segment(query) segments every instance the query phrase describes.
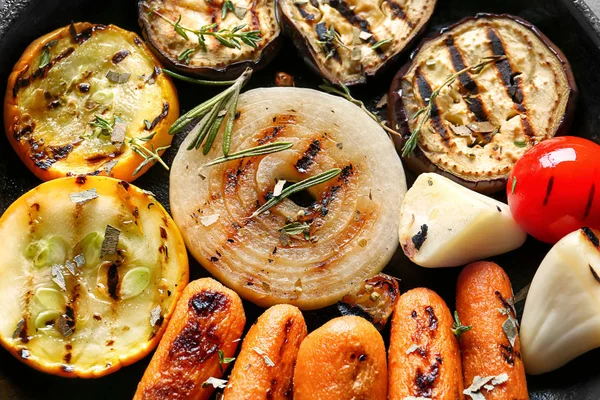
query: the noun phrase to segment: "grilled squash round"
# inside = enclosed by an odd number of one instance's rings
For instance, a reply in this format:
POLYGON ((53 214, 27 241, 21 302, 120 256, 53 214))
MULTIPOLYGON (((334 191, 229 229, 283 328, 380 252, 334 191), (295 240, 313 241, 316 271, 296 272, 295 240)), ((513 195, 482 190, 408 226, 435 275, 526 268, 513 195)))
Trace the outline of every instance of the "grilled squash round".
POLYGON ((24 363, 44 372, 70 377, 97 377, 111 373, 142 358, 156 346, 174 309, 175 304, 188 280, 188 261, 184 243, 177 228, 161 205, 148 193, 123 181, 105 177, 73 177, 54 180, 43 184, 25 194, 12 204, 0 219, 1 250, 4 255, 0 261, 0 302, 3 308, 0 324, 0 344, 24 363))
POLYGON ((54 31, 34 41, 25 51, 15 66, 8 82, 4 110, 5 130, 11 144, 27 167, 43 181, 73 175, 106 175, 132 182, 152 165, 139 154, 149 155, 153 152, 160 154, 170 145, 172 137, 168 133, 169 126, 178 117, 179 107, 175 89, 169 77, 161 73, 160 63, 137 35, 112 25, 106 26, 87 23, 78 23, 54 31))
POLYGON ((517 17, 506 15, 481 14, 464 20, 424 43, 407 65, 399 71, 393 81, 388 98, 388 119, 393 127, 401 130, 402 137, 395 136, 400 151, 412 133, 422 125, 415 152, 403 158, 407 166, 416 172, 438 172, 470 188, 483 193, 491 193, 502 189, 516 161, 529 149, 541 141, 565 132, 569 127, 573 115, 577 90, 570 66, 562 52, 531 24, 517 17), (452 82, 446 81, 452 74, 456 77, 452 82), (432 102, 430 112, 426 111, 427 105, 432 102))

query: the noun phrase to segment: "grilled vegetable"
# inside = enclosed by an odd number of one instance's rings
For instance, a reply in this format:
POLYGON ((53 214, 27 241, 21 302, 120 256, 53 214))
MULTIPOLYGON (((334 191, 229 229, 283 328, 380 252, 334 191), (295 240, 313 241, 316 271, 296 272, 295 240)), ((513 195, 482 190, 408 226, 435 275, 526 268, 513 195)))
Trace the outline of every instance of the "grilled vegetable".
POLYGON ((381 270, 396 250, 399 206, 405 192, 405 179, 400 161, 384 131, 358 108, 345 100, 312 90, 295 88, 269 88, 252 90, 241 95, 231 141, 230 158, 222 158, 222 134, 218 133, 211 149, 205 157, 200 151, 185 149, 196 139, 194 134, 188 135, 174 161, 170 181, 171 210, 192 254, 205 268, 244 297, 262 306, 284 303, 294 304, 302 309, 312 309, 333 304, 358 285, 381 270), (264 155, 233 158, 233 154, 276 143, 287 143, 291 148, 264 155), (304 190, 288 196, 299 184, 304 190), (209 162, 218 164, 205 167, 209 162))
POLYGON ((294 393, 293 398, 297 400, 312 399, 385 399, 387 391, 387 373, 385 349, 382 337, 372 324, 360 317, 352 316, 344 316, 332 320, 308 335, 300 347, 294 375, 294 393))
POLYGON ((487 399, 508 399, 523 400, 529 398, 523 362, 521 356, 521 345, 518 333, 518 326, 512 289, 509 278, 501 267, 491 262, 476 262, 465 267, 459 276, 457 285, 456 308, 461 324, 473 327, 461 335, 460 344, 462 359, 465 394, 473 399, 480 399, 482 394, 487 399))
POLYGON ((380 2, 333 0, 328 2, 287 0, 279 0, 278 5, 283 26, 292 37, 307 63, 320 75, 334 83, 342 83, 348 85, 364 83, 367 76, 372 76, 394 61, 408 47, 424 28, 435 8, 436 0, 421 0, 409 2, 400 2, 393 0, 385 0, 380 2))
POLYGON ((22 196, 7 209, 0 220, 1 247, 3 255, 0 265, 0 300, 4 312, 0 320, 0 343, 21 361, 41 371, 67 377, 97 377, 111 373, 144 357, 156 346, 175 307, 176 302, 188 280, 187 252, 179 232, 168 214, 151 195, 126 182, 104 177, 80 177, 59 179, 41 185, 22 196))
POLYGON ((596 185, 600 180, 600 164, 598 160, 600 146, 592 141, 577 137, 561 137, 547 140, 529 151, 518 161, 509 178, 507 188, 508 202, 517 222, 529 233, 538 239, 548 243, 554 243, 575 230, 585 226, 600 229, 600 191, 596 192, 596 185))
POLYGON ((343 297, 342 301, 338 304, 338 308, 343 315, 357 315, 367 319, 375 325, 378 330, 382 330, 385 326, 389 318, 392 314, 395 303, 400 294, 398 280, 386 274, 380 273, 366 280, 352 292, 343 297))
POLYGON ((184 2, 176 0, 140 0, 138 4, 139 18, 143 33, 149 44, 165 64, 182 72, 208 78, 227 79, 237 77, 248 67, 258 70, 265 66, 278 53, 280 31, 275 9, 275 0, 250 1, 246 0, 218 0, 191 2, 184 2))
POLYGON ((600 327, 598 305, 600 297, 600 280, 599 231, 583 228, 568 235, 559 241, 544 258, 534 277, 528 293, 523 315, 521 334, 524 360, 527 372, 531 374, 541 374, 557 369, 585 352, 600 347, 600 327))
POLYGON ((43 180, 75 175, 106 175, 131 182, 146 171, 170 145, 172 138, 168 133, 168 127, 178 118, 179 107, 175 89, 169 77, 161 73, 160 64, 136 34, 111 25, 107 26, 79 23, 52 32, 36 40, 26 49, 10 75, 5 98, 4 114, 5 128, 9 141, 25 165, 37 176, 43 180))
POLYGON ((289 305, 276 305, 264 312, 250 329, 243 342, 242 347, 231 374, 229 378, 229 382, 224 392, 224 397, 229 400, 262 399, 290 399, 293 393, 293 387, 292 380, 299 348, 307 333, 307 329, 302 314, 296 307, 289 305))
POLYGON ((421 266, 434 268, 460 266, 476 260, 504 253, 520 247, 525 241, 527 236, 512 217, 509 207, 503 203, 470 190, 438 174, 426 173, 420 175, 407 193, 401 208, 400 221, 400 243, 405 254, 415 263, 421 266))
POLYGON ((453 318, 444 300, 431 290, 423 288, 417 288, 404 293, 395 305, 390 338, 389 365, 388 400, 403 400, 407 398, 426 398, 444 400, 453 400, 462 398, 463 380, 460 353, 458 342, 453 332, 453 318))
POLYGON ((388 98, 388 118, 393 128, 401 130, 402 136, 395 137, 397 146, 408 166, 416 172, 438 172, 478 192, 491 193, 502 189, 516 161, 530 148, 544 140, 566 132, 572 119, 577 91, 569 63, 560 50, 528 22, 514 16, 483 14, 466 19, 423 44, 410 63, 399 71, 393 81, 388 98))
POLYGON ((188 399, 193 400, 210 399, 215 387, 221 385, 220 377, 226 367, 221 359, 233 357, 245 325, 245 315, 241 300, 235 293, 211 278, 204 278, 192 282, 186 287, 163 337, 147 368, 134 396, 134 400, 188 399))

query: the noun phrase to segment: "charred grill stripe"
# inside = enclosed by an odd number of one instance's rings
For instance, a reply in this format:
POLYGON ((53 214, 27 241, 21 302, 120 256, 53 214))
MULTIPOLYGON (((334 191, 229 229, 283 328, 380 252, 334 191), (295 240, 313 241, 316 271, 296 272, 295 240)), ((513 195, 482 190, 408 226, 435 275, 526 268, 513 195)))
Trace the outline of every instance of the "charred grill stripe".
MULTIPOLYGON (((445 127, 441 121, 440 113, 437 105, 435 101, 434 101, 431 108, 430 119, 434 129, 443 139, 444 143, 449 144, 449 138, 448 133, 445 127)), ((430 101, 432 93, 432 88, 427 80, 419 70, 417 73, 417 86, 419 90, 420 97, 426 102, 430 101)))
POLYGON ((112 263, 108 269, 107 274, 107 284, 108 290, 110 297, 115 300, 119 299, 118 293, 119 285, 119 276, 118 267, 116 263, 112 263))
POLYGON ((305 10, 304 11, 303 5, 296 3, 295 2, 295 6, 299 12, 302 17, 303 18, 308 21, 313 21, 315 18, 315 16, 305 10))
POLYGON ((163 107, 161 113, 156 117, 155 117, 150 126, 147 130, 151 130, 155 128, 168 114, 169 110, 169 103, 165 101, 163 104, 163 107))
POLYGON ((590 264, 589 263, 589 268, 592 274, 596 281, 600 283, 600 277, 590 264))
POLYGON ((545 206, 547 205, 552 191, 554 179, 554 176, 553 176, 549 179, 548 183, 544 200, 543 201, 543 205, 545 206))
MULTIPOLYGON (((378 42, 378 40, 373 33, 370 28, 369 22, 365 19, 355 14, 348 4, 343 0, 330 0, 329 5, 337 11, 353 26, 358 27, 362 31, 366 32, 372 35, 369 39, 368 42, 372 45, 378 42)), ((384 52, 380 46, 375 50, 380 56, 380 57, 384 55, 384 52)))
POLYGON ((31 126, 27 126, 25 127, 19 131, 14 133, 14 138, 18 141, 24 136, 33 132, 33 127, 31 126))
MULTIPOLYGON (((524 114, 524 118, 521 118, 521 125, 526 135, 532 137, 534 134, 531 124, 529 122, 527 115, 527 109, 523 103, 524 97, 520 83, 519 72, 515 73, 512 68, 508 57, 504 59, 496 62, 495 66, 500 75, 507 93, 515 105, 518 111, 524 114)), ((495 56, 507 56, 505 50, 502 40, 493 29, 489 29, 487 35, 492 51, 495 56)))
POLYGON ((402 6, 393 0, 385 0, 383 1, 387 2, 392 12, 392 18, 397 18, 405 21, 410 28, 414 28, 414 26, 413 22, 409 20, 402 6))
MULTIPOLYGON (((447 45, 455 72, 462 70, 466 68, 462 55, 459 49, 455 46, 453 37, 449 37, 446 41, 446 45, 447 45)), ((469 109, 474 115, 477 120, 481 122, 488 121, 489 118, 480 97, 470 97, 468 102, 466 102, 469 109)), ((462 86, 473 95, 479 94, 479 88, 475 81, 470 76, 468 73, 462 73, 458 78, 462 86)))
POLYGON ((302 157, 296 162, 295 167, 298 171, 302 173, 306 173, 310 168, 314 161, 314 159, 321 150, 321 145, 319 140, 314 140, 309 146, 307 150, 304 153, 302 157))
POLYGON ((582 228, 582 230, 583 232, 590 241, 595 247, 599 247, 600 245, 600 241, 593 231, 589 228, 587 227, 582 228))
POLYGON ((587 218, 589 214, 590 213, 594 198, 595 192, 595 184, 592 184, 588 197, 583 217, 583 220, 587 219, 587 218))

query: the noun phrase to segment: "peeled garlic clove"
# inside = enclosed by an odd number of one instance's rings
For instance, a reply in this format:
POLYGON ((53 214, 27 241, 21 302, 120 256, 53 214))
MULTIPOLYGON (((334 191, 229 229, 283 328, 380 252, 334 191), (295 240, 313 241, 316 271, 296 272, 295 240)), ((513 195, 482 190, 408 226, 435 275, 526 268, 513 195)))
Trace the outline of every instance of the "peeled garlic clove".
POLYGON ((521 335, 522 351, 527 374, 542 374, 556 369, 582 354, 600 346, 600 252, 599 243, 600 231, 583 228, 564 237, 547 254, 536 273, 530 287, 525 306, 521 326, 521 335))
POLYGON ((57 290, 53 288, 39 288, 36 292, 34 297, 38 302, 40 306, 44 309, 55 310, 62 310, 65 305, 65 300, 64 295, 57 290))
POLYGON ((126 273, 123 278, 120 285, 120 290, 121 298, 126 299, 134 297, 141 293, 148 286, 150 282, 150 278, 151 274, 149 269, 144 267, 138 267, 134 268, 126 273))
POLYGON ((460 266, 470 262, 511 251, 521 246, 526 238, 526 234, 518 225, 513 218, 508 205, 468 189, 438 174, 424 173, 419 176, 405 197, 401 208, 399 233, 401 246, 405 254, 415 263, 421 266, 430 268, 460 266))
POLYGON ((37 329, 42 329, 54 324, 61 314, 61 312, 56 310, 45 310, 47 311, 40 312, 37 316, 35 320, 35 325, 37 329))

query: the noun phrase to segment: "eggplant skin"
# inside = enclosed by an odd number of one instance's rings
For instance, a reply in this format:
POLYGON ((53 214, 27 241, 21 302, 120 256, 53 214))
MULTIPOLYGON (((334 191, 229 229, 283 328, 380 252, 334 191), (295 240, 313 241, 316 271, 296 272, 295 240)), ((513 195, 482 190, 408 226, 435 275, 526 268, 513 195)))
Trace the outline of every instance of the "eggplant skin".
MULTIPOLYGON (((143 35, 148 45, 165 66, 185 74, 207 79, 225 80, 237 78, 248 66, 255 71, 262 69, 272 61, 279 52, 282 38, 280 26, 276 10, 275 0, 263 0, 266 4, 264 14, 253 9, 258 2, 250 2, 244 19, 238 20, 230 10, 226 16, 226 28, 244 24, 248 26, 242 30, 257 29, 261 30, 262 39, 255 50, 245 44, 241 43, 241 51, 236 49, 230 49, 220 44, 213 38, 206 36, 208 52, 199 51, 196 62, 194 59, 188 64, 178 59, 179 54, 185 49, 195 46, 196 42, 187 42, 174 31, 170 26, 168 31, 158 32, 152 22, 160 18, 156 16, 151 17, 149 11, 156 8, 155 4, 169 8, 186 7, 184 3, 177 0, 167 0, 163 1, 151 0, 139 0, 138 5, 138 21, 143 35), (209 58, 216 52, 224 53, 230 52, 230 56, 219 54, 219 61, 209 58), (269 31, 262 30, 262 24, 268 25, 269 31), (258 18, 263 14, 268 16, 265 21, 258 18), (237 55, 232 54, 237 51, 237 55)), ((219 25, 215 29, 221 29, 221 7, 224 0, 214 0, 210 2, 203 2, 210 11, 210 15, 206 15, 206 25, 215 22, 219 25)), ((197 28, 201 26, 187 26, 183 16, 181 25, 192 28, 197 28)), ((189 38, 194 38, 195 34, 189 34, 189 38)), ((174 20, 177 21, 177 13, 174 20)), ((239 3, 234 1, 235 6, 239 3)))
POLYGON ((331 82, 349 86, 366 83, 366 77, 374 77, 388 68, 413 44, 424 31, 435 8, 438 0, 423 0, 415 2, 418 6, 411 4, 411 8, 402 7, 393 0, 389 0, 363 5, 356 3, 350 4, 343 0, 335 0, 331 2, 318 2, 314 0, 301 5, 293 0, 277 0, 277 9, 283 30, 293 41, 304 61, 313 71, 331 82), (327 52, 315 41, 320 40, 318 30, 328 29, 333 25, 346 49, 338 49, 331 57, 327 58, 327 52), (374 34, 368 39, 361 39, 359 43, 354 41, 353 29, 357 29, 363 33, 374 34), (377 42, 386 39, 392 39, 391 43, 381 47, 375 51, 370 48, 377 42), (360 59, 352 61, 352 51, 355 47, 360 49, 360 59), (375 25, 383 19, 389 26, 378 30, 375 25), (370 8, 374 3, 380 7, 376 13, 370 8))
MULTIPOLYGON (((432 42, 447 34, 463 24, 474 21, 491 19, 508 19, 529 30, 556 58, 561 65, 564 76, 568 89, 568 98, 561 118, 557 121, 554 133, 546 138, 568 134, 573 121, 578 95, 578 90, 570 64, 561 50, 546 36, 536 27, 522 18, 507 14, 495 14, 481 13, 474 16, 465 18, 450 26, 442 29, 436 34, 423 40, 411 56, 409 61, 396 74, 389 89, 387 114, 390 126, 399 131, 402 136, 394 135, 393 139, 397 150, 401 155, 402 150, 412 131, 410 126, 412 122, 407 114, 408 103, 404 99, 405 92, 402 86, 403 80, 415 65, 418 60, 419 53, 432 42)), ((420 142, 413 153, 406 157, 402 157, 405 165, 416 174, 431 172, 440 174, 472 190, 485 194, 492 194, 501 190, 505 187, 510 169, 501 177, 493 178, 467 179, 431 161, 422 149, 420 142)))

